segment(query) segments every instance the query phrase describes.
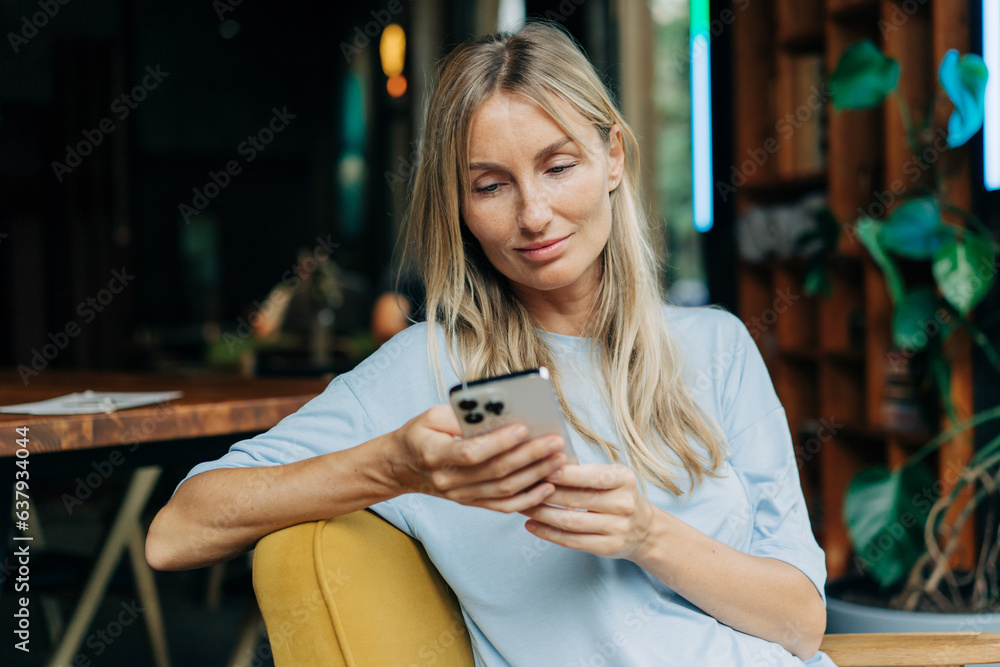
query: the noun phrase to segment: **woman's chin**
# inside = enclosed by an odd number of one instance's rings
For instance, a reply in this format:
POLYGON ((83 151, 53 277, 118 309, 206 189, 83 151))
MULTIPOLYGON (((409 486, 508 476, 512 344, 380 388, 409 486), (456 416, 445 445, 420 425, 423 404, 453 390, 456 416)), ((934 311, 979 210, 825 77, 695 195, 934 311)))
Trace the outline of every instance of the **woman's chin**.
POLYGON ((576 284, 581 282, 581 278, 558 275, 553 276, 537 277, 520 281, 512 281, 515 285, 515 289, 519 288, 533 292, 544 293, 554 293, 573 288, 576 284))

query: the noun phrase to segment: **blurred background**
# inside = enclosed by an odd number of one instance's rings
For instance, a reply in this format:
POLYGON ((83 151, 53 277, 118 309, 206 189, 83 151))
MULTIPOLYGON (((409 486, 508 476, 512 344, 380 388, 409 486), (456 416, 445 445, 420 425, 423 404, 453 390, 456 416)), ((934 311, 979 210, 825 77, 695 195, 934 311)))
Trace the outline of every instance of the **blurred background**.
MULTIPOLYGON (((643 184, 659 248, 664 254, 663 277, 679 303, 723 302, 735 308, 732 261, 716 261, 721 270, 706 274, 707 252, 731 258, 734 246, 725 233, 697 231, 693 223, 689 5, 687 0, 626 1, 618 0, 382 0, 280 3, 188 0, 164 4, 137 0, 14 0, 0 4, 5 40, 0 61, 0 367, 12 370, 13 387, 27 387, 51 370, 207 376, 330 377, 351 368, 407 323, 400 308, 419 317, 421 291, 410 276, 398 274, 396 235, 405 214, 421 121, 434 64, 465 38, 520 26, 527 17, 544 18, 564 26, 582 45, 638 133, 643 150, 643 184)), ((107 450, 34 459, 33 513, 47 540, 33 557, 33 653, 23 655, 6 642, 0 647, 2 664, 44 665, 60 638, 136 467, 155 463, 165 471, 143 515, 147 523, 194 462, 218 456, 229 443, 196 442, 188 447, 119 449, 125 460, 85 503, 65 504, 84 477, 109 461, 107 450)), ((171 659, 176 665, 267 664, 271 661, 253 606, 248 559, 238 559, 221 568, 156 575, 171 659)), ((145 665, 153 662, 153 649, 138 622, 114 626, 137 596, 128 566, 120 564, 72 664, 145 665), (121 638, 97 633, 116 628, 121 638)), ((4 569, 0 609, 6 619, 14 609, 13 582, 4 569)), ((721 120, 716 150, 726 151, 727 120, 721 120)))
MULTIPOLYGON (((0 47, 0 365, 18 390, 51 369, 215 377, 329 377, 349 370, 420 313, 421 288, 398 267, 396 236, 406 211, 423 112, 435 63, 461 41, 539 17, 560 24, 581 44, 632 125, 642 148, 642 187, 670 300, 680 305, 718 304, 740 315, 763 354, 788 417, 810 515, 832 579, 873 572, 842 510, 852 476, 870 465, 901 466, 951 423, 1000 405, 1000 309, 994 283, 1000 206, 1000 91, 985 113, 987 128, 951 151, 935 148, 932 123, 947 127, 953 105, 936 90, 941 60, 950 48, 977 54, 1000 39, 996 0, 366 0, 347 2, 250 3, 239 0, 5 0, 0 7, 5 44, 0 47), (899 259, 901 280, 976 325, 956 335, 925 311, 903 310, 883 279, 884 266, 857 237, 856 219, 892 220, 904 201, 929 194, 958 207, 933 219, 961 227, 972 215, 990 250, 957 285, 976 298, 964 311, 927 263, 899 259), (879 97, 865 110, 835 109, 829 82, 843 53, 864 38, 901 65, 898 96, 918 111, 909 119, 879 97), (928 129, 908 145, 905 131, 913 121, 928 129)), ((38 459, 37 510, 59 553, 39 562, 40 586, 56 596, 46 609, 37 651, 28 657, 0 644, 0 664, 42 665, 79 590, 128 482, 128 469, 154 463, 165 470, 144 517, 147 522, 194 462, 217 456, 230 443, 217 441, 208 449, 178 447, 169 462, 140 447, 82 508, 63 502, 79 476, 104 464, 104 451, 38 459)), ((268 665, 269 653, 254 612, 247 560, 239 559, 218 570, 157 574, 172 659, 178 665, 268 665)), ((948 442, 921 464, 945 497, 957 481, 949 474, 998 444, 995 420, 948 442)), ((78 664, 152 664, 143 631, 130 631, 119 641, 84 646, 78 664)), ((954 565, 972 567, 978 546, 997 543, 995 490, 964 526, 954 565)), ((123 566, 91 627, 107 628, 136 594, 123 566)), ((0 617, 9 619, 11 583, 5 572, 0 617)))
MULTIPOLYGON (((37 29, 21 21, 40 10, 33 2, 4 2, 1 19, 18 37, 0 60, 0 187, 3 191, 0 323, 0 365, 28 364, 49 333, 77 321, 82 329, 47 367, 195 371, 239 365, 263 373, 340 371, 348 368, 375 348, 369 318, 376 298, 395 284, 394 245, 405 208, 423 106, 434 63, 462 39, 536 16, 559 22, 581 43, 635 125, 643 144, 649 205, 671 256, 663 272, 684 302, 708 302, 703 245, 692 224, 688 18, 687 0, 658 0, 650 4, 596 0, 450 2, 443 0, 276 5, 220 1, 162 4, 126 1, 55 3, 58 12, 37 29), (124 267, 129 283, 108 304, 86 305, 124 267)), ((721 279, 715 300, 731 298, 721 279)))

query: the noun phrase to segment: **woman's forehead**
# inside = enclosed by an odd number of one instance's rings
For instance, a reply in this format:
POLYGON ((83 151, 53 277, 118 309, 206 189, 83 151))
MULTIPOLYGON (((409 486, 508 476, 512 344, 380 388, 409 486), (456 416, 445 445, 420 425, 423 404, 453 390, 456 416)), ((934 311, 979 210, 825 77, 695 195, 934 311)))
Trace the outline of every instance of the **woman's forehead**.
POLYGON ((472 116, 469 138, 469 152, 490 148, 503 147, 506 142, 536 139, 544 142, 566 135, 577 141, 591 142, 596 136, 596 128, 568 103, 557 96, 552 96, 544 100, 554 113, 549 113, 543 106, 528 96, 503 91, 493 94, 483 102, 472 116))

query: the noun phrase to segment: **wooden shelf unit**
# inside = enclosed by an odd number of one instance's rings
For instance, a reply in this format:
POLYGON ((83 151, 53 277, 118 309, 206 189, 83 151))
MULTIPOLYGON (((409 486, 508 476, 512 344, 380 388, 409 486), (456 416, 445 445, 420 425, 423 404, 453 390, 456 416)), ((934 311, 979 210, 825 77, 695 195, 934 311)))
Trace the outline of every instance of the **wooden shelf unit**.
MULTIPOLYGON (((862 212, 880 218, 893 208, 891 188, 898 182, 911 186, 912 163, 895 103, 889 103, 870 111, 833 112, 825 82, 844 50, 861 39, 870 39, 899 61, 902 68, 901 91, 917 114, 922 113, 935 82, 937 65, 949 47, 969 51, 968 12, 947 0, 926 0, 910 13, 915 4, 892 0, 759 0, 747 6, 733 23, 734 166, 747 180, 736 192, 736 215, 751 207, 795 202, 805 192, 823 191, 843 231, 828 268, 833 293, 827 298, 806 296, 803 285, 805 270, 802 260, 739 263, 739 312, 760 348, 786 412, 800 464, 800 475, 818 539, 826 552, 829 577, 835 578, 851 570, 853 551, 842 517, 843 496, 852 475, 871 463, 896 465, 927 437, 886 432, 881 423, 881 403, 890 333, 891 303, 880 272, 851 233, 853 222, 862 212), (808 87, 794 79, 822 62, 823 111, 814 111, 808 87), (780 147, 752 170, 741 167, 772 140, 780 147), (797 111, 806 121, 789 134, 787 122, 797 111), (795 132, 813 133, 821 129, 820 145, 814 136, 796 137, 795 132), (782 294, 791 304, 775 313, 782 294), (803 107, 821 116, 807 116, 803 107)), ((971 414, 971 354, 952 369, 953 394, 961 417, 971 414)), ((944 448, 938 462, 940 471, 968 460, 972 452, 971 438, 944 448)), ((968 206, 971 190, 967 168, 948 175, 948 191, 958 205, 968 206)), ((974 546, 974 528, 969 526, 964 539, 969 554, 974 546)))

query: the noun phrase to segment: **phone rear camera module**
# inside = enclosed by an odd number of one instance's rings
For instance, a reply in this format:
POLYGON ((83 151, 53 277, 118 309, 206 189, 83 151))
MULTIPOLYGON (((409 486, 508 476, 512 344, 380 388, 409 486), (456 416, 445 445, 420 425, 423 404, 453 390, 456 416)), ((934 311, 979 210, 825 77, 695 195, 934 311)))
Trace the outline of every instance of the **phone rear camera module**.
MULTIPOLYGON (((467 423, 472 424, 476 424, 482 422, 484 418, 484 414, 477 412, 470 412, 464 418, 467 423)), ((475 401, 471 403, 475 405, 475 401)))
POLYGON ((472 410, 478 406, 478 402, 474 400, 470 399, 463 399, 458 404, 461 409, 466 410, 472 410))
POLYGON ((495 415, 500 415, 504 408, 504 402, 497 400, 491 400, 484 405, 484 409, 489 412, 493 413, 495 415))

